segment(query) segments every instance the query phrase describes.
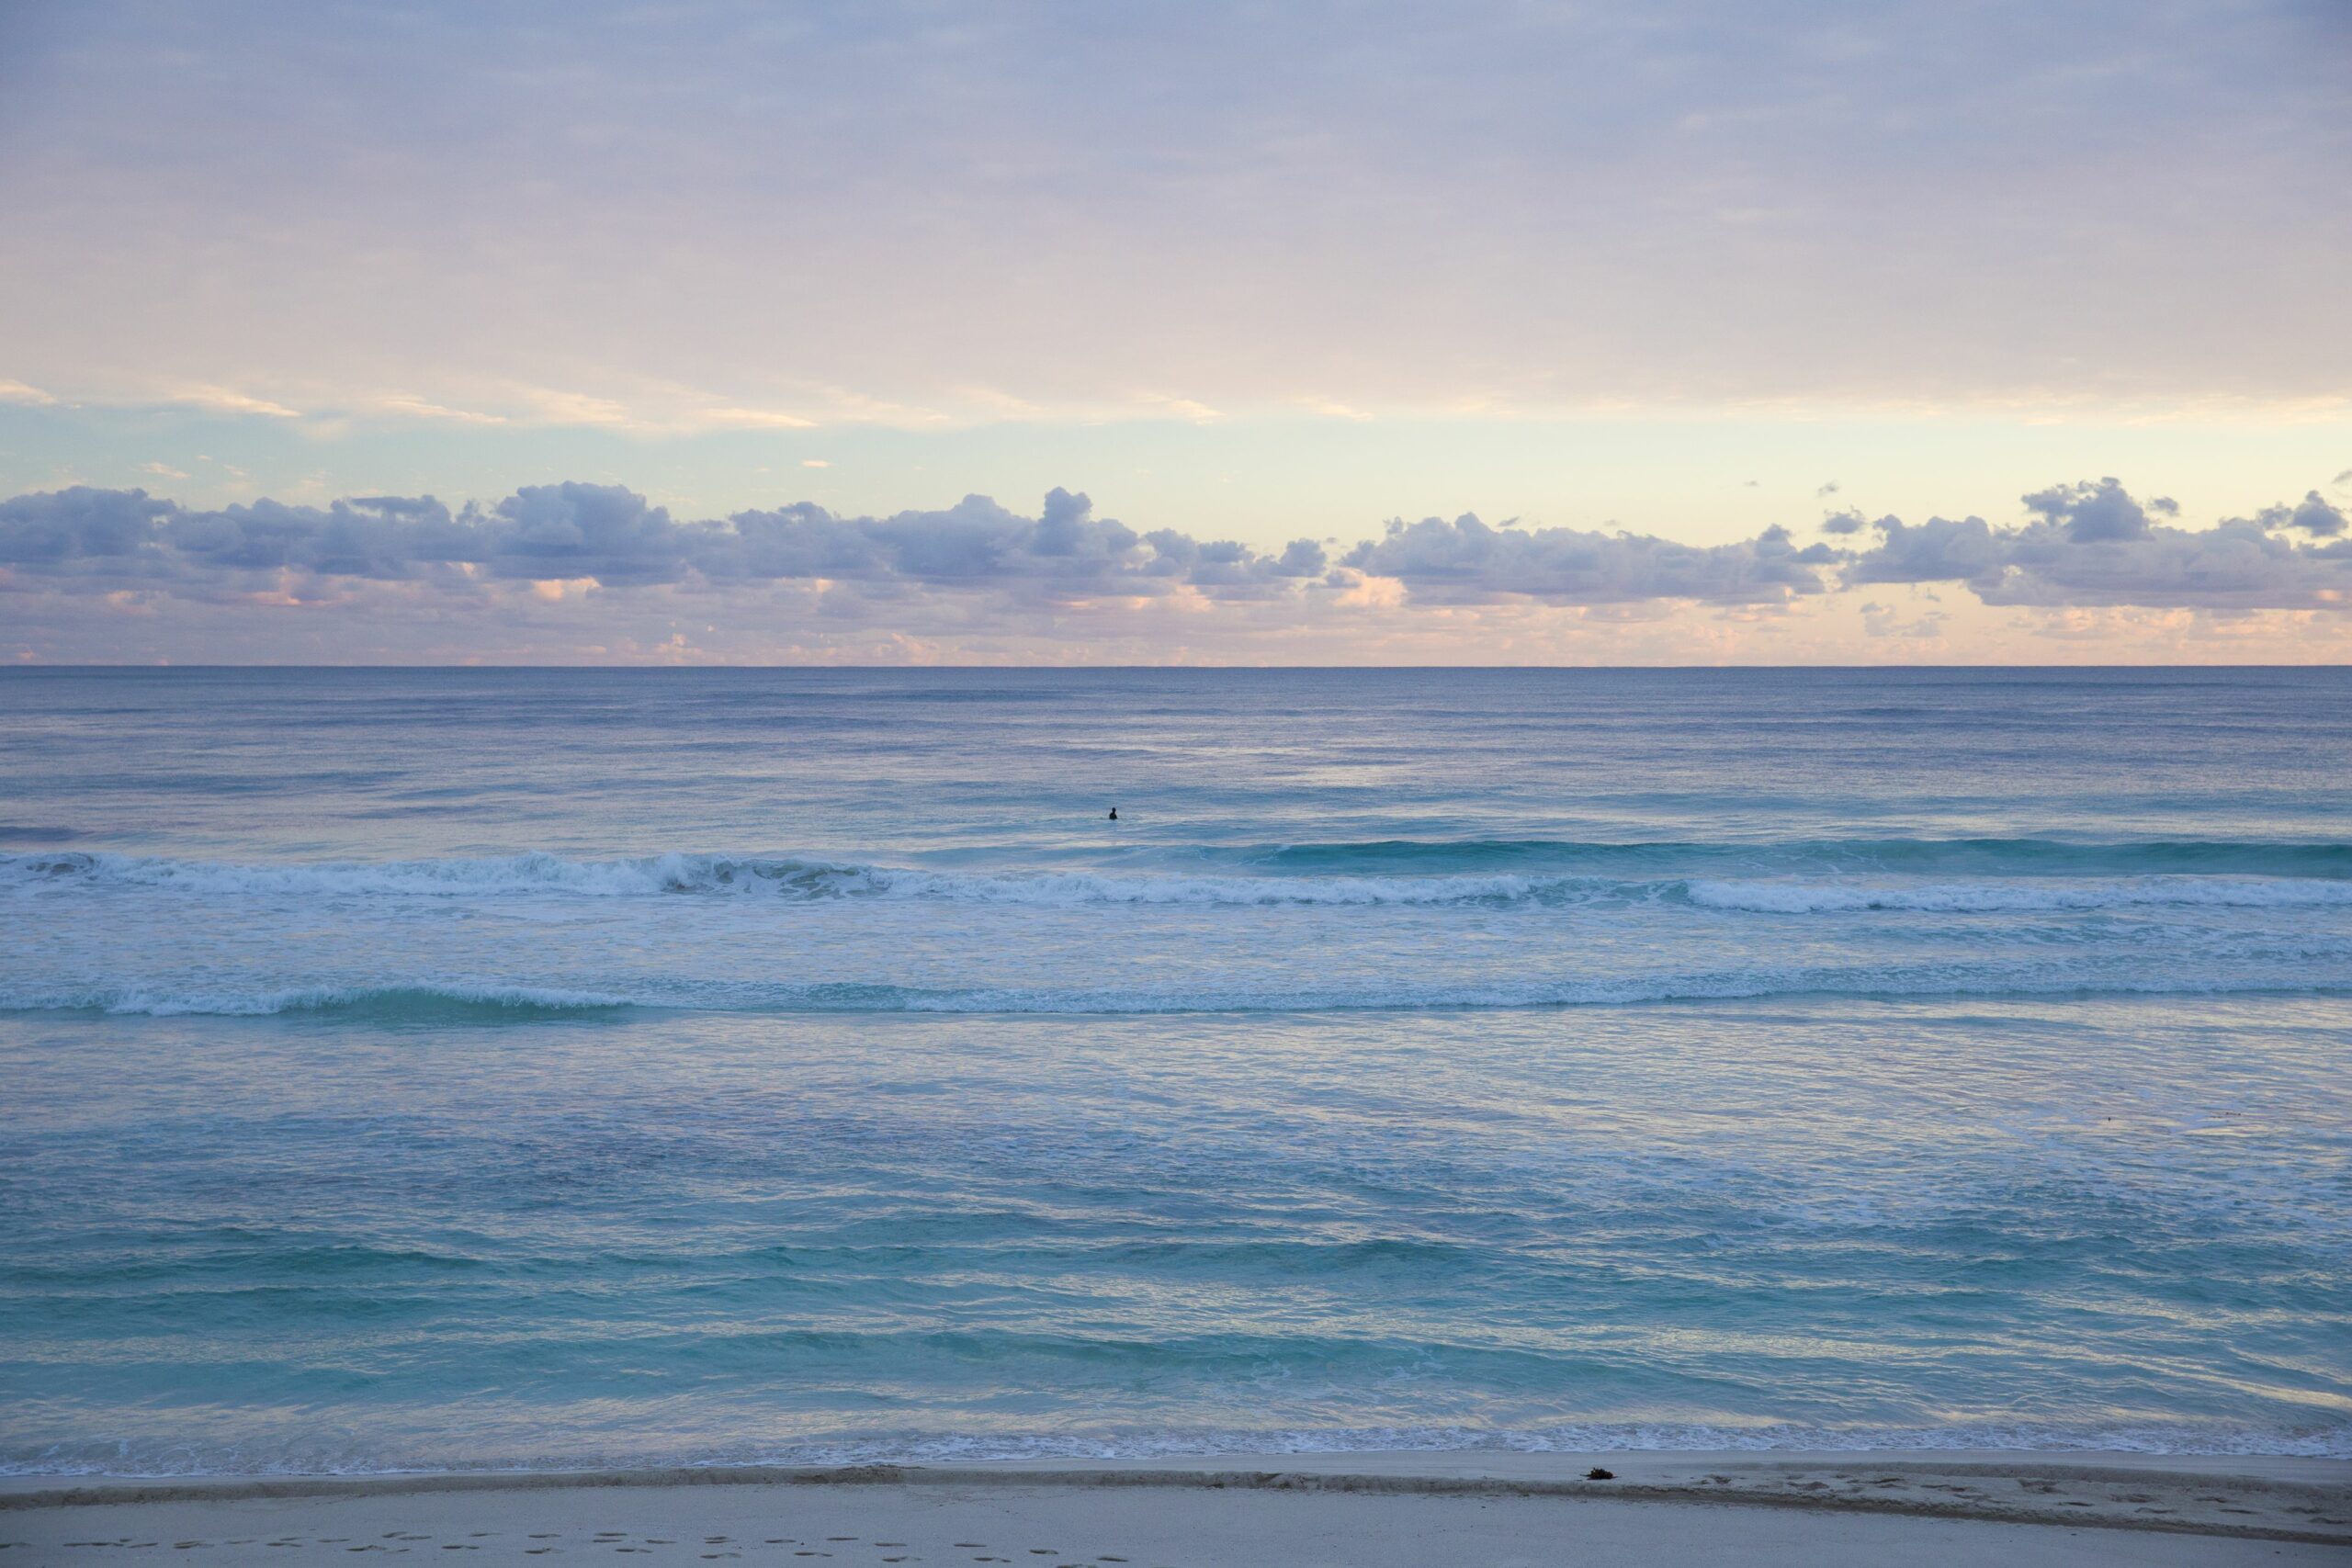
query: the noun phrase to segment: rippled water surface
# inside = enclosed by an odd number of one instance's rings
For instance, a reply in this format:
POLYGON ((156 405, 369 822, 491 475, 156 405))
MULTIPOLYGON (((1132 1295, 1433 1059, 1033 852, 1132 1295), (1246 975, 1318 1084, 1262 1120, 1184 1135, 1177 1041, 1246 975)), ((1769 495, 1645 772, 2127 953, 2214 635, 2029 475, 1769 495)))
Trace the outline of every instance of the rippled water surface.
POLYGON ((0 1469, 150 1472, 1433 1446, 1996 1444, 2352 1452, 2352 676, 2336 671, 1979 672, 15 671, 0 675, 0 1469))

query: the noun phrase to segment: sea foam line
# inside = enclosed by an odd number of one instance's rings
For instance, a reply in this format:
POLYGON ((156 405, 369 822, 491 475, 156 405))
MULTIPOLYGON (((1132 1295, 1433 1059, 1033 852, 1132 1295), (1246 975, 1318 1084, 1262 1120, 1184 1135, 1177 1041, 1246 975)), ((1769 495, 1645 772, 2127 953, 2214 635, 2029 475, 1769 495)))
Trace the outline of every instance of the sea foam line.
POLYGON ((1860 1451, 1974 1452, 2352 1459, 2352 1426, 2285 1430, 2201 1420, 2135 1426, 2018 1421, 1929 1427, 1572 1422, 1515 1429, 1440 1424, 1262 1429, 1182 1427, 1161 1430, 829 1433, 795 1440, 662 1450, 546 1451, 491 1457, 311 1449, 276 1454, 256 1447, 136 1441, 51 1444, 0 1452, 0 1477, 112 1477, 133 1479, 501 1473, 515 1474, 1027 1461, 1183 1460, 1260 1455, 1315 1456, 1384 1453, 1837 1453, 1860 1451))

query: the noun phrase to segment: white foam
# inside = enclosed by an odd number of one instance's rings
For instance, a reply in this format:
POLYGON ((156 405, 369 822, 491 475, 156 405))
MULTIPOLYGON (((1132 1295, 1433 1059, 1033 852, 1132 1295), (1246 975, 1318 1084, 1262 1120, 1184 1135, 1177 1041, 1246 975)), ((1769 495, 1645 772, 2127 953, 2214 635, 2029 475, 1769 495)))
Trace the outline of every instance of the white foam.
POLYGON ((249 1445, 209 1450, 182 1442, 56 1446, 0 1455, 0 1476, 164 1478, 208 1476, 396 1475, 424 1472, 520 1473, 788 1465, 798 1466, 1031 1461, 1185 1460, 1229 1456, 1402 1453, 1807 1452, 1905 1451, 2352 1459, 2352 1427, 2281 1430, 2204 1421, 2132 1426, 2017 1422, 1938 1427, 1762 1425, 1686 1423, 1571 1423, 1521 1428, 1430 1424, 1350 1427, 1117 1429, 1102 1431, 823 1434, 795 1441, 640 1450, 603 1449, 486 1457, 301 1448, 276 1453, 249 1445))

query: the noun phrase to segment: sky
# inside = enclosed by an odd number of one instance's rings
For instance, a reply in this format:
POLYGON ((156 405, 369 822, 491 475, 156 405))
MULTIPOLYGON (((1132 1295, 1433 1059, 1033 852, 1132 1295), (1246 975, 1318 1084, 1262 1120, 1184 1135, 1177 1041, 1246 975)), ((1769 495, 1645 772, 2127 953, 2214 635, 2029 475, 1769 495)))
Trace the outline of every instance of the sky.
POLYGON ((0 0, 0 650, 18 661, 1637 663, 2341 661, 2352 653, 2352 0, 1667 0, 1666 4, 1329 3, 246 5, 0 0))

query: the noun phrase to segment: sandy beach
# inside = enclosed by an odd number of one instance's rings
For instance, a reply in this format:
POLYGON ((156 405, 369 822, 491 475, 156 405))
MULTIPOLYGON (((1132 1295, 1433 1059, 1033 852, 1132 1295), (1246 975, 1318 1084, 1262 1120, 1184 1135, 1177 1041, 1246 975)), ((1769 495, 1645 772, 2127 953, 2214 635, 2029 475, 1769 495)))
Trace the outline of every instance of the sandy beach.
POLYGON ((0 1562, 333 1563, 361 1555, 468 1554, 469 1562, 522 1564, 567 1560, 865 1564, 1135 1564, 1138 1568, 1596 1563, 1907 1564, 2314 1564, 2352 1560, 2352 1467, 2338 1461, 1883 1453, 1855 1454, 1348 1455, 1197 1461, 664 1472, 584 1475, 459 1475, 304 1480, 15 1483, 0 1495, 0 1562), (1583 1478, 1597 1464, 1615 1479, 1583 1478))

